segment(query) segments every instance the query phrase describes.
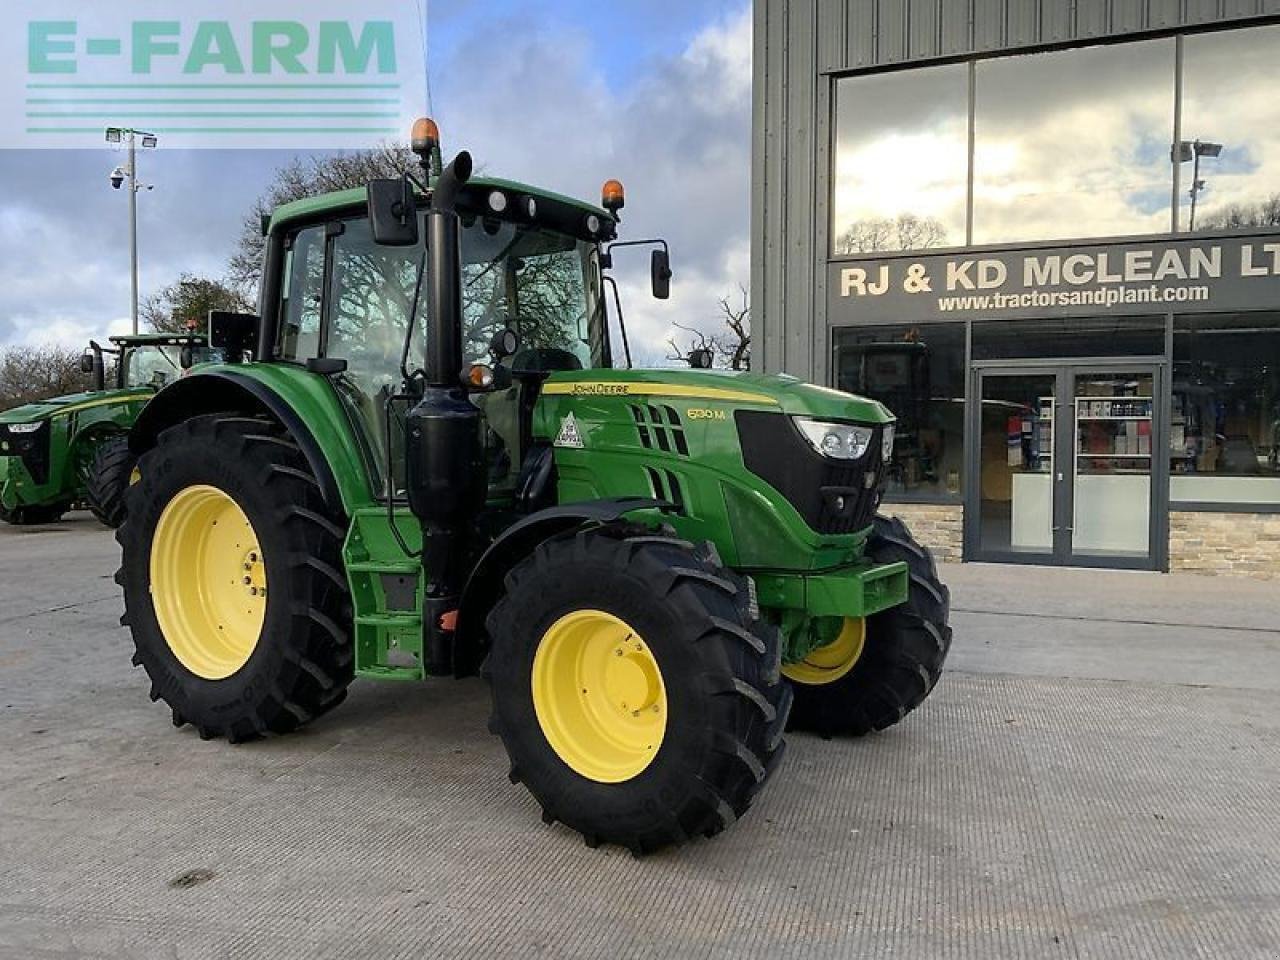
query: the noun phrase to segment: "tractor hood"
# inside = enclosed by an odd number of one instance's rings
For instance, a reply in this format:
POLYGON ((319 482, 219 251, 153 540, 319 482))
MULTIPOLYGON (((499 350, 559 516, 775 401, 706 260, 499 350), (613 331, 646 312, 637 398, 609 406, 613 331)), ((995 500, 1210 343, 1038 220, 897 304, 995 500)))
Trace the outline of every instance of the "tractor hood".
POLYGON ((74 413, 92 406, 107 403, 121 403, 149 398, 152 394, 151 389, 118 391, 85 392, 47 399, 17 407, 0 413, 0 424, 23 423, 37 422, 62 414, 74 413))
POLYGON ((50 417, 70 406, 95 399, 99 394, 88 392, 47 399, 27 404, 0 413, 0 423, 25 423, 36 422, 50 417))
POLYGON ((775 409, 785 414, 875 424, 894 421, 894 415, 877 401, 808 383, 786 374, 733 373, 725 371, 649 369, 645 370, 596 370, 553 373, 542 389, 544 394, 601 398, 637 396, 669 397, 692 403, 700 401, 757 409, 775 409))

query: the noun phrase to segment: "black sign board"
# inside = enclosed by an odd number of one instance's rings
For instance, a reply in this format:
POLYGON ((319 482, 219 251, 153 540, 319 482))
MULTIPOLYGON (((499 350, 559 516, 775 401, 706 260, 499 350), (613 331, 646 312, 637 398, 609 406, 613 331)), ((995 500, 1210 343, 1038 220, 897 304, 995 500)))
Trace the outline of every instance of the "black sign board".
POLYGON ((1280 235, 1178 240, 936 254, 905 254, 829 262, 828 321, 836 324, 981 318, 985 319, 1213 312, 1280 309, 1280 235))

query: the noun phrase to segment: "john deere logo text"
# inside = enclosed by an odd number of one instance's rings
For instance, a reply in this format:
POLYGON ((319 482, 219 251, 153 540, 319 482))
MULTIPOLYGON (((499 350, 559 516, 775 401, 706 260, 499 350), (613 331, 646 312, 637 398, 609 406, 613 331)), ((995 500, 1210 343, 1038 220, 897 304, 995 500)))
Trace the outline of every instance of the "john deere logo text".
POLYGON ((626 395, 631 392, 630 385, 623 383, 613 383, 593 382, 591 383, 576 383, 573 387, 573 394, 581 396, 616 395, 626 395))

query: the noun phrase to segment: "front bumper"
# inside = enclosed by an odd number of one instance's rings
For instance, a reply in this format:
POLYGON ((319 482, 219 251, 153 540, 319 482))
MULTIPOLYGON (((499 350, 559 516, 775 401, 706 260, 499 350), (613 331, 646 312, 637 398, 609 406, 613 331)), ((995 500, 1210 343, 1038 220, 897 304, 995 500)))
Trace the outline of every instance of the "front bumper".
POLYGON ((867 617, 907 602, 909 587, 908 565, 902 562, 877 565, 867 563, 814 572, 753 573, 759 606, 767 608, 802 611, 812 617, 824 616, 867 617))

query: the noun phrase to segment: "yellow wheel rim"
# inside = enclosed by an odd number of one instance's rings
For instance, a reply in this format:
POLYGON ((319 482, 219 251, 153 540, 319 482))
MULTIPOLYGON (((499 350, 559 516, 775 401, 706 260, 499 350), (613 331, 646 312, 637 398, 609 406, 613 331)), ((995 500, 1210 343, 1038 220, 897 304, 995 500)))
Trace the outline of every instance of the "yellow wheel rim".
POLYGON ((159 627, 171 651, 184 667, 205 680, 227 679, 245 665, 256 647, 265 621, 267 580, 264 561, 255 530, 240 506, 227 494, 214 486, 194 485, 179 491, 164 509, 153 533, 150 567, 152 601, 159 627))
POLYGON ((819 685, 833 682, 845 676, 857 663, 865 647, 866 629, 866 618, 845 618, 841 632, 834 641, 811 651, 804 660, 784 665, 781 672, 789 679, 800 684, 819 685))
POLYGON ((579 775, 601 783, 618 783, 634 778, 646 769, 657 754, 664 737, 669 707, 659 663, 639 634, 619 618, 600 610, 584 609, 562 616, 545 632, 536 651, 532 673, 533 704, 541 730, 558 757, 579 775))

